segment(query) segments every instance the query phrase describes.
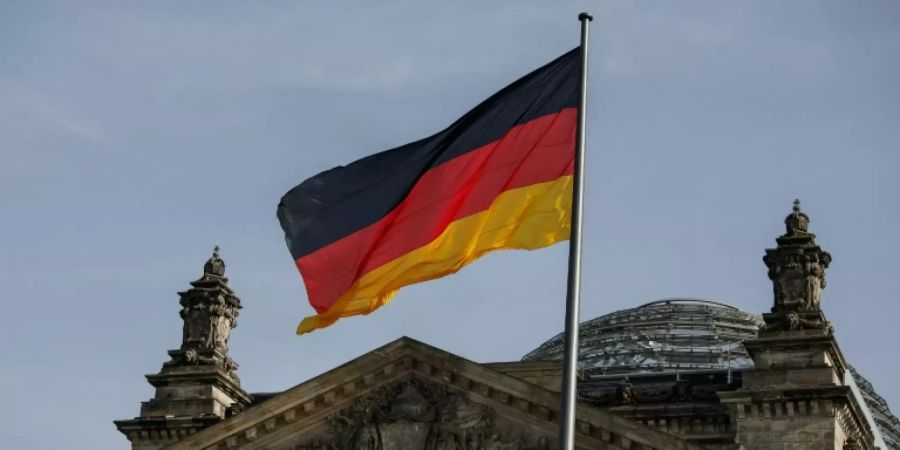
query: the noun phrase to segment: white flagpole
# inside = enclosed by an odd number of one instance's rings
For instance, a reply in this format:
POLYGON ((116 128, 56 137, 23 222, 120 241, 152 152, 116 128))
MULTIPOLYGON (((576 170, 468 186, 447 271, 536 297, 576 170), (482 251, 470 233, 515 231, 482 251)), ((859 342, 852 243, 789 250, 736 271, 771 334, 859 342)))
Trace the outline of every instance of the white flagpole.
POLYGON ((578 105, 578 114, 574 170, 570 244, 568 269, 565 328, 565 347, 563 385, 560 414, 559 450, 575 450, 575 433, 577 390, 577 368, 579 341, 581 252, 583 193, 586 99, 587 89, 587 68, 589 24, 593 16, 585 11, 578 15, 581 26, 580 66, 580 81, 578 105))

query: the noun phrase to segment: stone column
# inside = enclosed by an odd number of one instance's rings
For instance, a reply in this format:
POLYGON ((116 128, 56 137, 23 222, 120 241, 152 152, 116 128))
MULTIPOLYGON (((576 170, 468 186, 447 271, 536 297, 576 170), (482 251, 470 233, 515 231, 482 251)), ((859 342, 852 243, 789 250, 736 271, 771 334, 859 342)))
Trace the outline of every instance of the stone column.
POLYGON ((801 211, 799 201, 795 201, 793 211, 785 219, 786 233, 776 239, 777 248, 767 250, 763 259, 773 284, 774 304, 771 312, 763 315, 765 323, 757 338, 743 342, 756 366, 743 372, 741 389, 719 393, 720 400, 729 407, 736 431, 737 443, 747 450, 816 450, 853 448, 873 449, 872 436, 859 405, 843 381, 847 365, 834 337, 833 329, 821 309, 821 297, 825 284, 825 274, 832 257, 815 243, 815 235, 808 231, 809 217, 801 211))
POLYGON ((216 246, 211 258, 205 263, 202 278, 192 282, 189 290, 179 293, 183 326, 182 342, 180 348, 168 352, 171 359, 164 363, 161 372, 145 376, 155 388, 155 396, 142 404, 139 416, 134 419, 115 421, 116 427, 131 441, 133 450, 156 450, 218 422, 249 404, 252 398, 241 388, 236 372, 238 365, 228 356, 228 341, 241 307, 240 301, 228 285, 228 279, 224 276, 225 265, 216 246))

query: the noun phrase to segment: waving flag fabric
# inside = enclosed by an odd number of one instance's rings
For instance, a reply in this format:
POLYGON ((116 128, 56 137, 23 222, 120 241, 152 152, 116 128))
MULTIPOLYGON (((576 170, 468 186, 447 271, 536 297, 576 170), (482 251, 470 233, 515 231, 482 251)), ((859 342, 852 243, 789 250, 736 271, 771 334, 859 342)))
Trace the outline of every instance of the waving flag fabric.
POLYGON ((278 206, 278 215, 290 251, 304 281, 310 302, 317 314, 303 320, 296 331, 300 334, 330 325, 342 317, 369 313, 390 301, 400 287, 452 274, 489 251, 501 249, 538 249, 569 238, 578 90, 579 53, 576 48, 498 92, 442 131, 430 137, 320 173, 287 192, 278 206))

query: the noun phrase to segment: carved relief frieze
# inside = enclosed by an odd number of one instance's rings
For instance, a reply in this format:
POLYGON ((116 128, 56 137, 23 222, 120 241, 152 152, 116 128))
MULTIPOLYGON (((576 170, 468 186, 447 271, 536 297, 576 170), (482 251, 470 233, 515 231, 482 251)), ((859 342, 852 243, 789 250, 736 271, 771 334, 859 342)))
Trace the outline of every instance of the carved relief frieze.
POLYGON ((450 390, 447 386, 410 377, 402 382, 381 388, 372 395, 356 400, 349 406, 327 417, 328 436, 314 438, 295 447, 299 449, 316 450, 501 450, 505 449, 528 450, 548 450, 552 448, 551 437, 530 437, 496 424, 496 412, 488 406, 473 402, 460 393, 450 390))

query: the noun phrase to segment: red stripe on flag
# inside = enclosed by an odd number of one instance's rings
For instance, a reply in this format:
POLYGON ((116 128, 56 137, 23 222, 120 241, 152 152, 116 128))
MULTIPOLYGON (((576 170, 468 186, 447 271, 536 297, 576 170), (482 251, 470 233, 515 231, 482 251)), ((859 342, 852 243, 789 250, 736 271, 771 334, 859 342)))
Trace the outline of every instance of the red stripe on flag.
POLYGON ((424 173, 404 200, 382 219, 297 260, 296 264, 303 277, 311 304, 319 314, 324 312, 360 277, 378 267, 434 240, 454 221, 488 209, 495 198, 504 191, 553 180, 573 173, 573 164, 577 109, 567 108, 558 113, 546 115, 510 129, 501 139, 448 161, 424 173))

